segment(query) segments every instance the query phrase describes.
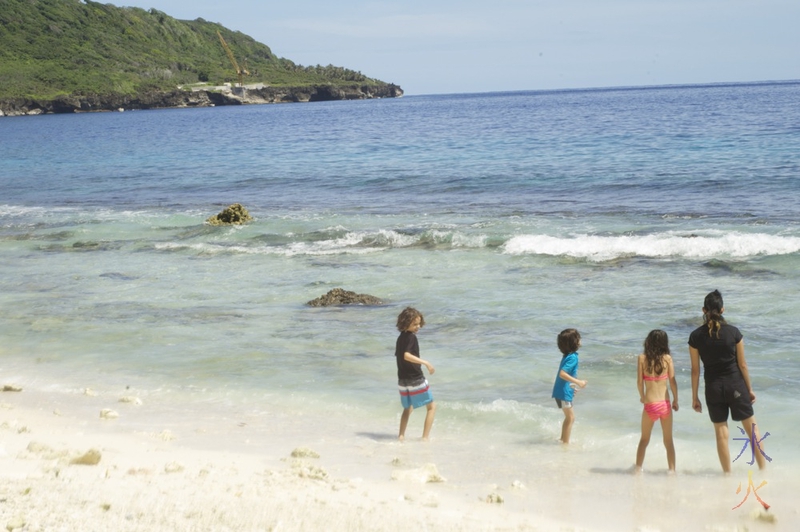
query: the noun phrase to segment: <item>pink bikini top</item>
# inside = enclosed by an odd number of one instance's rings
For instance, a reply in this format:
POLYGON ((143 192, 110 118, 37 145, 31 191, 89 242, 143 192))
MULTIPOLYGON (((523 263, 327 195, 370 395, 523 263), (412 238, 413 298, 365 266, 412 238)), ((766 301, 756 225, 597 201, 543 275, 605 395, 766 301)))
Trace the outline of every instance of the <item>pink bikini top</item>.
POLYGON ((656 381, 665 380, 668 378, 668 374, 666 373, 662 375, 657 377, 647 376, 643 376, 643 380, 648 381, 656 381))

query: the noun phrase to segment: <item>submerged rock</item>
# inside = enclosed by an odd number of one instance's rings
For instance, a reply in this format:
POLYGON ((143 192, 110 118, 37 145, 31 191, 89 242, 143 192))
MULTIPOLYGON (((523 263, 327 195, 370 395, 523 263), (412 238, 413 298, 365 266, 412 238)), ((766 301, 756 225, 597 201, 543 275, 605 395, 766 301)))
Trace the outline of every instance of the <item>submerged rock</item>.
POLYGON ((211 225, 240 225, 250 221, 253 219, 245 207, 238 203, 236 203, 229 206, 216 215, 209 217, 205 222, 211 225))
POLYGON ((377 297, 366 294, 358 294, 354 292, 345 290, 341 288, 336 288, 331 290, 326 294, 315 299, 307 302, 307 305, 314 307, 322 307, 342 305, 380 305, 384 302, 377 297))

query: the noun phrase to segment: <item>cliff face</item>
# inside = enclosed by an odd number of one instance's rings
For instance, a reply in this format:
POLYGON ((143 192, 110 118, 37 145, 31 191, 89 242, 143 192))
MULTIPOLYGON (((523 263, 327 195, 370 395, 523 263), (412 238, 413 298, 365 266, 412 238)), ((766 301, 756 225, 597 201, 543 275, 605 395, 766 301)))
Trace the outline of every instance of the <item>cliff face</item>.
POLYGON ((340 86, 326 85, 295 87, 267 87, 244 91, 244 93, 220 92, 175 90, 171 92, 153 92, 130 96, 109 95, 63 96, 50 100, 38 100, 19 98, 0 101, 0 116, 38 115, 48 113, 64 113, 169 108, 206 107, 228 105, 257 104, 388 98, 395 98, 403 95, 403 91, 399 86, 391 84, 383 85, 354 84, 340 86))
POLYGON ((354 84, 340 86, 324 85, 290 88, 282 88, 266 87, 259 89, 246 91, 245 103, 269 103, 323 101, 386 98, 395 98, 403 96, 403 91, 399 86, 391 84, 380 85, 354 84))

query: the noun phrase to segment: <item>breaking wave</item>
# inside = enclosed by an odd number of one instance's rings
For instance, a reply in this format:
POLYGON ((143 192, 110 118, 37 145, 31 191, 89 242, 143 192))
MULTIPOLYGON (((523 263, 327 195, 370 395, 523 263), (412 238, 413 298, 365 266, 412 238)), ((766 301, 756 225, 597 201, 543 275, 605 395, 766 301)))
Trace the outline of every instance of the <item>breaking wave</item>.
POLYGON ((649 235, 619 235, 613 236, 579 235, 567 237, 557 237, 546 235, 523 235, 512 237, 502 247, 503 252, 512 255, 543 255, 581 258, 593 261, 604 261, 627 257, 670 258, 694 258, 699 259, 720 257, 747 258, 758 256, 785 255, 800 252, 800 237, 775 235, 759 233, 752 234, 737 232, 708 232, 701 235, 669 232, 649 235))

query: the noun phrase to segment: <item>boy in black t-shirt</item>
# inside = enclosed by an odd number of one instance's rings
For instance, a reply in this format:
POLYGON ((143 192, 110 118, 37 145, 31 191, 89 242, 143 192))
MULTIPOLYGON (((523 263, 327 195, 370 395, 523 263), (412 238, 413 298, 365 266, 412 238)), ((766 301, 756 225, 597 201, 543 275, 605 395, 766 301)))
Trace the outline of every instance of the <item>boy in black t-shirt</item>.
POLYGON ((407 307, 399 315, 397 321, 397 328, 400 332, 396 345, 395 353, 398 372, 398 384, 403 410, 400 423, 399 434, 399 440, 404 440, 404 436, 411 412, 416 408, 426 406, 427 410, 422 439, 428 441, 434 419, 436 407, 428 383, 423 374, 421 366, 425 365, 430 375, 434 374, 435 370, 433 365, 419 357, 419 346, 416 334, 425 323, 423 315, 417 310, 411 307, 407 307))

